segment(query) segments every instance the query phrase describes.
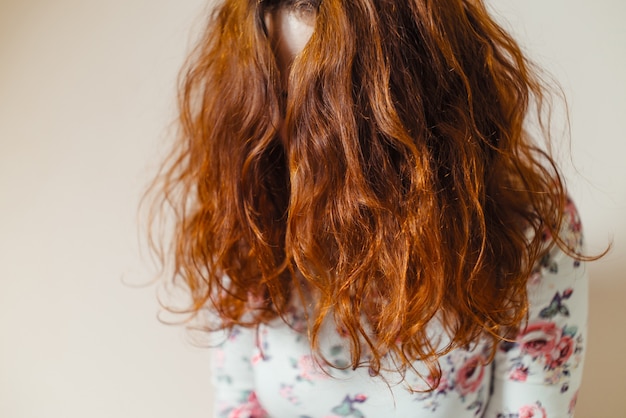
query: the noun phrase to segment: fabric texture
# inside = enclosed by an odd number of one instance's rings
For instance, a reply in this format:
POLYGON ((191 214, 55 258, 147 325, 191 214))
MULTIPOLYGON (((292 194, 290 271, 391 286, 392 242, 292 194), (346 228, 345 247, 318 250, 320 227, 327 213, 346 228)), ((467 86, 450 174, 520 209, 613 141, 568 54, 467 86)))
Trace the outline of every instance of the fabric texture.
MULTIPOLYGON (((306 321, 297 306, 290 313, 290 327, 281 320, 253 329, 235 328, 212 353, 212 377, 215 388, 215 417, 240 418, 260 418, 415 417, 555 418, 572 417, 581 381, 586 340, 588 296, 588 283, 584 265, 555 246, 538 264, 534 274, 527 280, 530 308, 527 326, 518 335, 515 342, 500 342, 494 362, 488 363, 489 348, 487 340, 467 350, 457 349, 440 359, 442 378, 434 391, 411 392, 408 388, 427 389, 427 383, 415 373, 408 373, 404 380, 396 373, 385 373, 372 378, 366 368, 323 368, 314 360, 306 333, 306 321)), ((320 340, 323 353, 336 367, 348 366, 350 357, 349 346, 332 324, 324 324, 320 340)), ((562 235, 569 248, 582 249, 582 234, 580 220, 573 204, 568 204, 562 235)), ((427 372, 423 365, 416 362, 416 370, 427 372)), ((434 327, 432 335, 442 335, 442 331, 434 327)))

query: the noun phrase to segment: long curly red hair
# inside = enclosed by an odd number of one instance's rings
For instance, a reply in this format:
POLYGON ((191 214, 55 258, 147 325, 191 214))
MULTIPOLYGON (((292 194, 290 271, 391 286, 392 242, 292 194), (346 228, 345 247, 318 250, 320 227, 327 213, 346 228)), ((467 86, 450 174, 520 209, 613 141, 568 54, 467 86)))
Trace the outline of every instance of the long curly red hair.
MULTIPOLYGON (((175 223, 171 250, 161 254, 163 261, 172 260, 174 278, 183 279, 193 299, 192 314, 209 309, 221 319, 214 327, 255 326, 286 315, 290 301, 299 299, 308 308, 310 345, 317 351, 320 326, 326 318, 332 319, 351 342, 353 368, 360 366, 366 352, 372 373, 381 373, 381 358, 392 354, 400 371, 421 359, 433 370, 439 357, 453 348, 467 346, 485 336, 497 342, 524 320, 528 308, 526 282, 544 247, 541 238, 546 232, 557 238, 566 199, 563 181, 545 145, 535 144, 524 129, 528 112, 543 114, 544 84, 511 36, 491 18, 481 0, 328 0, 319 3, 313 36, 290 68, 288 87, 283 84, 263 23, 264 3, 256 0, 224 0, 214 13, 183 74, 180 92, 180 135, 157 180, 158 200, 174 209, 175 223), (429 339, 428 324, 439 320, 450 336, 449 345, 440 348, 429 339), (282 140, 278 132, 284 122, 286 134, 282 140)), ((297 8, 301 0, 286 3, 297 8)))

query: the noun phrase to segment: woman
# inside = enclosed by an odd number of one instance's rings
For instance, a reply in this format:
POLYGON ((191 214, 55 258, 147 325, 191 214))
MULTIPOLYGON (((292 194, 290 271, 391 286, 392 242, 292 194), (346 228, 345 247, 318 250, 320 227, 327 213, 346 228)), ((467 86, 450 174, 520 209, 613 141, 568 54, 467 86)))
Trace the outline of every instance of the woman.
POLYGON ((580 383, 586 332, 587 300, 580 221, 551 156, 531 140, 523 125, 533 107, 541 121, 544 87, 512 38, 492 20, 481 0, 225 0, 217 9, 187 68, 181 90, 180 137, 159 184, 175 211, 174 276, 183 279, 194 301, 189 311, 211 331, 226 330, 214 353, 217 416, 244 417, 509 417, 572 416, 580 383))

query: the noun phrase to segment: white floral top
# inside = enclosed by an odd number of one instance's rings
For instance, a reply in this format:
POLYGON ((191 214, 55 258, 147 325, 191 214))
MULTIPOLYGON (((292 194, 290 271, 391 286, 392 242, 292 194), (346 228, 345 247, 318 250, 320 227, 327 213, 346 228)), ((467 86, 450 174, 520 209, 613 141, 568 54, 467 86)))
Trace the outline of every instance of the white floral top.
MULTIPOLYGON (((553 418, 572 417, 581 380, 583 357, 586 341, 587 307, 587 279, 583 264, 569 257, 555 246, 549 254, 541 260, 535 273, 528 281, 530 305, 528 324, 514 343, 500 343, 494 362, 487 364, 489 349, 486 341, 469 350, 458 349, 441 358, 442 377, 435 391, 425 392, 408 391, 406 387, 428 388, 416 374, 407 373, 405 381, 391 373, 383 374, 383 378, 370 376, 367 368, 341 370, 332 368, 323 371, 313 359, 306 333, 296 324, 305 322, 294 313, 292 328, 279 320, 255 330, 236 328, 213 353, 213 379, 216 389, 215 416, 231 418, 289 418, 384 417, 419 418, 424 417, 553 418)), ((346 365, 350 357, 343 339, 331 325, 322 330, 321 348, 328 359, 338 366, 346 365)), ((580 249, 582 245, 581 224, 573 204, 568 204, 563 237, 568 245, 580 249)))

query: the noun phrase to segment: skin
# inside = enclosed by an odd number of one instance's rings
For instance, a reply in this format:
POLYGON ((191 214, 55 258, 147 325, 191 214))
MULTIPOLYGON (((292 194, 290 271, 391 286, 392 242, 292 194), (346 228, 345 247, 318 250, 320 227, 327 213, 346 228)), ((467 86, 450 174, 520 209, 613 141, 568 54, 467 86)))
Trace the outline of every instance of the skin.
MULTIPOLYGON (((275 54, 276 61, 282 78, 282 85, 286 94, 288 88, 289 72, 294 59, 303 49, 309 40, 313 32, 314 28, 316 13, 316 9, 312 7, 292 5, 287 5, 283 4, 266 12, 264 17, 264 21, 268 36, 275 54)), ((287 135, 285 122, 283 120, 279 128, 279 135, 283 143, 287 143, 287 135)))
POLYGON ((283 84, 286 88, 288 84, 289 72, 292 63, 296 55, 300 53, 309 40, 313 32, 316 12, 312 7, 299 7, 295 5, 293 6, 279 6, 265 13, 264 19, 267 32, 275 54, 277 63, 283 80, 283 84))

